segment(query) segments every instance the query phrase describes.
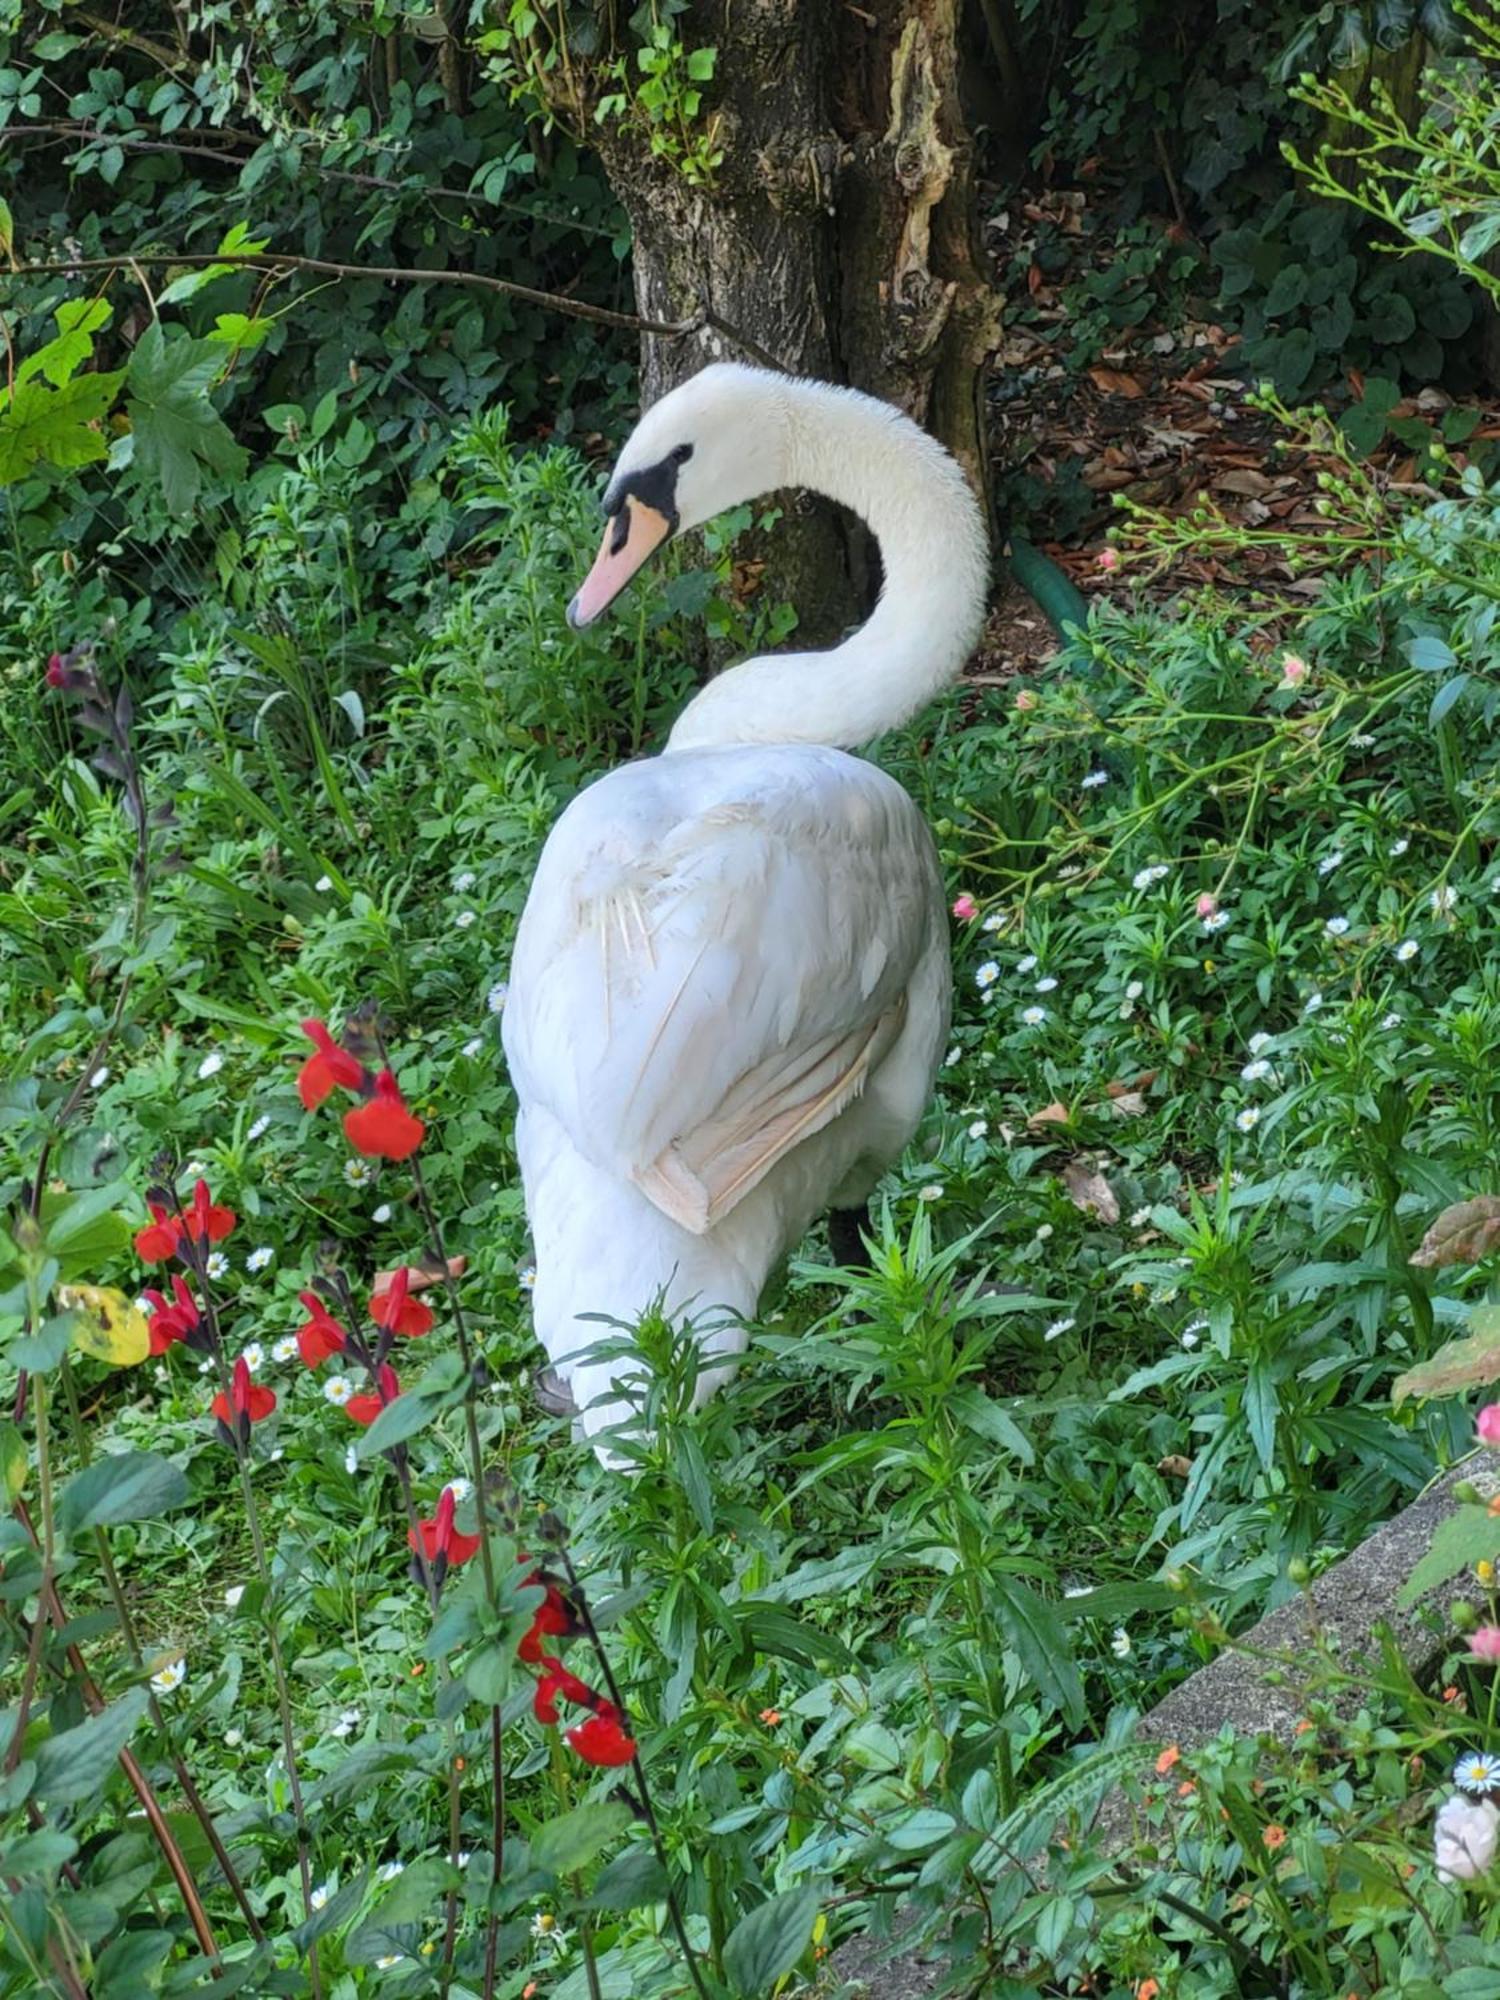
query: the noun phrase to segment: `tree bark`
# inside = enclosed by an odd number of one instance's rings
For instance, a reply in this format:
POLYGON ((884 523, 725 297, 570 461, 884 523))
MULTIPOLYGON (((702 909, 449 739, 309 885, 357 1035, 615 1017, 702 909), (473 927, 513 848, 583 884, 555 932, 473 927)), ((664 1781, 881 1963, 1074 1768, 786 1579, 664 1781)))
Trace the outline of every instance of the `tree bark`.
MULTIPOLYGON (((710 186, 691 186, 670 160, 656 157, 629 121, 607 121, 596 131, 602 162, 632 221, 634 286, 643 317, 681 320, 703 307, 754 345, 737 351, 731 335, 708 328, 684 340, 643 340, 642 399, 647 405, 713 358, 768 356, 788 372, 852 384, 898 404, 953 448, 980 493, 987 493, 982 367, 998 333, 998 301, 983 277, 974 239, 974 160, 959 98, 961 0, 871 0, 860 6, 807 0, 694 0, 672 23, 686 47, 717 47, 717 73, 705 104, 720 120, 724 158, 710 186)), ((798 499, 789 505, 766 550, 773 587, 797 606, 803 638, 822 644, 867 610, 873 577, 864 535, 825 503, 798 499)))

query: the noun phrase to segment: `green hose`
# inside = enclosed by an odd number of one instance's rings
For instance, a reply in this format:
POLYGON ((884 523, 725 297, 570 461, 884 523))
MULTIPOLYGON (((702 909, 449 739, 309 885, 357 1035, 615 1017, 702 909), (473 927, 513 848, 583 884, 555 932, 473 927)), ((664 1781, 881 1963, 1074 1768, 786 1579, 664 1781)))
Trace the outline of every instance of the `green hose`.
POLYGON ((1011 572, 1016 582, 1036 603, 1062 641, 1067 643, 1082 635, 1087 626, 1088 612, 1085 598, 1061 569, 1022 537, 1013 534, 1009 540, 1008 559, 1011 572))

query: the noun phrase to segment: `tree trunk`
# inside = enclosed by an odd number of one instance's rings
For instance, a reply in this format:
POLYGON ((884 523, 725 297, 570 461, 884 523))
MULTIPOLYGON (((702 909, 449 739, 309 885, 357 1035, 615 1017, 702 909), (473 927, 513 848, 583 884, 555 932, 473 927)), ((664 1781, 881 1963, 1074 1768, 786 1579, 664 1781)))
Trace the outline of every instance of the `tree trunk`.
MULTIPOLYGON (((960 0, 872 0, 862 7, 788 0, 693 0, 672 26, 686 47, 717 46, 719 64, 704 107, 720 119, 723 161, 709 187, 690 185, 670 160, 655 157, 630 124, 608 121, 596 133, 606 170, 632 221, 635 292, 643 317, 680 320, 707 308, 723 331, 708 327, 684 339, 643 341, 642 398, 648 404, 714 357, 767 358, 791 373, 846 382, 897 403, 954 449, 980 492, 987 491, 981 371, 998 329, 998 301, 982 277, 973 239, 973 153, 958 99, 960 0)), ((797 606, 805 640, 824 644, 867 609, 873 579, 863 534, 824 502, 792 502, 767 547, 773 588, 797 606)))

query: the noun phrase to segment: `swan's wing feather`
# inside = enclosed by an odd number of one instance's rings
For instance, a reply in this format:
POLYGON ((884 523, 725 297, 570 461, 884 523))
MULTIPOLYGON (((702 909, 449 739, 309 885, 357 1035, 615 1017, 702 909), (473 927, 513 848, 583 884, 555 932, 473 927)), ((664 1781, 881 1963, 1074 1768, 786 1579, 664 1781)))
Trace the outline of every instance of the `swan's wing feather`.
POLYGON ((591 1160, 634 1181, 661 1211, 699 1234, 729 1212, 783 1156, 848 1106, 901 1030, 907 983, 928 936, 939 879, 929 837, 907 796, 879 771, 833 752, 742 752, 733 793, 697 800, 690 782, 704 758, 680 756, 615 774, 574 803, 549 842, 519 933, 506 1016, 506 1044, 522 1098, 545 1103, 591 1160))

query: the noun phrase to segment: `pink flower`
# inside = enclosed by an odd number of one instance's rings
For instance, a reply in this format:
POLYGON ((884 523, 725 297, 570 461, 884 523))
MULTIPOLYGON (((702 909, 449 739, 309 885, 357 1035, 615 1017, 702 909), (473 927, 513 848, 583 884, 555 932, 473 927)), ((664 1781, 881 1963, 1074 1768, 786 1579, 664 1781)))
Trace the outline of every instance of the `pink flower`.
POLYGON ((1476 1422, 1476 1429, 1479 1440, 1487 1444, 1500 1445, 1500 1403, 1485 1406, 1478 1414, 1476 1422))
POLYGON ((1037 706, 1037 696, 1029 689, 1023 688, 1016 693, 1014 700, 1014 706, 1017 710, 1026 711, 1033 709, 1037 706))
POLYGON ((1471 1655, 1477 1659, 1494 1662, 1500 1660, 1500 1627, 1490 1626, 1480 1626, 1468 1636, 1468 1644, 1471 1655))
POLYGON ((1204 892, 1197 897, 1196 908, 1197 915, 1201 919, 1205 919, 1215 914, 1219 908, 1216 896, 1210 892, 1204 892))
POLYGON ((979 906, 972 895, 966 892, 960 894, 954 901, 951 907, 952 916, 958 921, 966 923, 974 921, 979 916, 979 906))
POLYGON ((1113 548, 1104 548, 1096 558, 1097 567, 1106 572, 1113 572, 1119 565, 1120 559, 1119 552, 1113 548))
POLYGON ((1301 657, 1288 653, 1282 659, 1282 688, 1299 687, 1308 675, 1308 665, 1301 657))

